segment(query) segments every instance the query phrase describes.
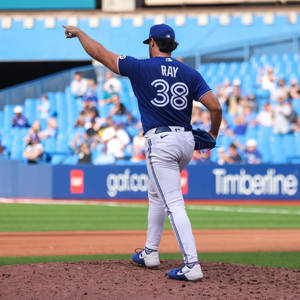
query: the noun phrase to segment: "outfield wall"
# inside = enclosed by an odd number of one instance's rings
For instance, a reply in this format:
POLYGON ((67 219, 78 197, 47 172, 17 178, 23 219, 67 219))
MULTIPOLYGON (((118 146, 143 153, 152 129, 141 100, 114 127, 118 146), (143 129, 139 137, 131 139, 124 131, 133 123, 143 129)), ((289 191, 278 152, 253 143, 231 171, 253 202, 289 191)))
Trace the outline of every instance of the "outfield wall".
MULTIPOLYGON (((148 179, 145 165, 129 165, 119 166, 115 165, 103 166, 95 166, 91 165, 77 166, 27 165, 18 161, 12 161, 2 160, 0 164, 0 197, 15 198, 77 199, 146 199, 148 179)), ((279 200, 300 200, 299 184, 300 176, 300 165, 272 165, 268 164, 260 165, 245 165, 223 166, 211 164, 204 165, 191 165, 181 173, 182 190, 186 199, 224 199, 279 200)))

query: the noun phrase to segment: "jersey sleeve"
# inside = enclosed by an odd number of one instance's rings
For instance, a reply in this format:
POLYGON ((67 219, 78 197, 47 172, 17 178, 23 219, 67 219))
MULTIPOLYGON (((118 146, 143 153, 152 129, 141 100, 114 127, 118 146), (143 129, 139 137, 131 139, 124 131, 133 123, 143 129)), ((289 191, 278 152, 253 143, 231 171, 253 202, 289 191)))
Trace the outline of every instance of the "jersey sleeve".
POLYGON ((194 86, 193 94, 194 100, 199 101, 202 96, 209 91, 211 91, 211 89, 203 78, 200 73, 196 72, 195 71, 194 86))
POLYGON ((133 57, 129 56, 119 56, 118 61, 118 68, 120 75, 129 77, 130 79, 134 75, 136 76, 137 74, 139 62, 139 60, 133 57))

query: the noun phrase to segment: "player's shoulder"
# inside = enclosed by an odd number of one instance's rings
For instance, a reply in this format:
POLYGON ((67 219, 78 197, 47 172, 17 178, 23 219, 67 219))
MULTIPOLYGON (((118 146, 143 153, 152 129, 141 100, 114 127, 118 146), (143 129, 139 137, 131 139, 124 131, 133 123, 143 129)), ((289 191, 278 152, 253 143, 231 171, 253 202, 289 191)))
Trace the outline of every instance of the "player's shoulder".
POLYGON ((194 75, 199 74, 200 74, 196 69, 182 62, 178 61, 177 62, 178 64, 188 72, 194 75))

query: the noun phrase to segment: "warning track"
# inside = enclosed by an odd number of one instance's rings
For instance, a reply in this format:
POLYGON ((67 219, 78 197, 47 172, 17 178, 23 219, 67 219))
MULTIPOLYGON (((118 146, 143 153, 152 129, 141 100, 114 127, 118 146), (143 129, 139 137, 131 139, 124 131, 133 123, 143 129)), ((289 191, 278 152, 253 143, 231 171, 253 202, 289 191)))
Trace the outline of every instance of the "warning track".
MULTIPOLYGON (((131 254, 136 247, 143 247, 146 235, 145 231, 137 231, 85 231, 63 232, 8 232, 0 233, 0 256, 33 256, 68 255, 107 254, 131 254)), ((300 229, 260 230, 255 230, 245 229, 243 230, 193 230, 199 252, 241 252, 254 251, 300 251, 300 229)), ((170 230, 165 230, 162 239, 160 250, 161 253, 174 253, 179 252, 179 247, 172 231, 170 230)))

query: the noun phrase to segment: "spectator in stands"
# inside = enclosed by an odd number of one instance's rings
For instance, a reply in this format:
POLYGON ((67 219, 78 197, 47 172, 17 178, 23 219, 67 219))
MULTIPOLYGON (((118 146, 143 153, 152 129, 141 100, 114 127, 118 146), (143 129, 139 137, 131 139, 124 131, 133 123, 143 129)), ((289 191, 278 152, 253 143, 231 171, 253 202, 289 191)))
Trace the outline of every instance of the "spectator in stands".
POLYGON ((83 129, 85 126, 85 119, 86 111, 84 110, 82 111, 81 112, 74 125, 74 128, 82 127, 83 129))
POLYGON ((98 103, 101 105, 105 105, 113 102, 114 106, 110 111, 108 115, 108 117, 112 117, 115 115, 125 115, 127 110, 123 103, 121 103, 119 94, 115 93, 109 98, 107 99, 103 99, 98 103))
POLYGON ((41 124, 39 120, 35 120, 32 125, 31 128, 33 128, 34 132, 37 134, 39 134, 41 130, 41 124))
POLYGON ((257 149, 257 143, 255 139, 248 139, 246 143, 246 149, 244 149, 244 154, 246 159, 246 163, 251 164, 260 164, 262 159, 262 157, 260 153, 257 149))
POLYGON ((46 139, 51 137, 55 138, 57 135, 57 124, 56 119, 52 118, 49 118, 47 121, 47 127, 46 129, 41 131, 38 135, 40 140, 46 139))
POLYGON ((292 126, 292 131, 295 132, 300 132, 300 117, 297 117, 297 123, 293 123, 292 126))
POLYGON ((83 127, 87 130, 89 130, 91 128, 92 128, 97 131, 99 129, 94 127, 100 119, 99 117, 99 113, 96 107, 88 107, 90 108, 86 108, 80 115, 78 119, 75 124, 76 125, 80 125, 84 124, 83 127))
POLYGON ((218 164, 222 165, 227 164, 238 164, 242 163, 242 159, 237 150, 237 146, 235 144, 231 144, 229 147, 229 149, 228 153, 226 152, 224 147, 219 147, 218 150, 219 159, 218 160, 218 164))
POLYGON ((210 114, 207 110, 203 110, 201 113, 201 124, 200 122, 199 127, 203 130, 209 131, 211 122, 210 118, 210 114))
POLYGON ((141 122, 139 122, 139 121, 136 117, 135 118, 129 110, 126 110, 127 121, 125 121, 123 125, 124 125, 124 128, 131 127, 129 126, 133 127, 142 128, 141 122))
POLYGON ((42 99, 41 105, 37 106, 37 110, 40 111, 40 118, 43 119, 47 119, 49 118, 50 104, 48 100, 48 96, 44 94, 43 96, 42 94, 41 101, 42 99))
POLYGON ((96 107, 90 107, 87 111, 85 118, 85 124, 84 126, 86 130, 87 139, 90 138, 94 138, 98 133, 101 127, 105 124, 106 120, 105 118, 100 118, 99 115, 98 111, 96 107))
POLYGON ((248 98, 246 97, 241 97, 237 106, 237 110, 236 115, 239 115, 243 113, 248 105, 248 98))
POLYGON ((84 105, 84 109, 86 108, 95 107, 97 104, 98 100, 97 91, 97 87, 94 80, 90 79, 89 81, 88 79, 88 87, 86 92, 83 97, 84 105))
POLYGON ((28 121, 26 117, 22 115, 22 111, 23 111, 21 106, 16 106, 14 109, 15 116, 12 121, 12 126, 18 128, 24 128, 29 127, 29 125, 28 121))
POLYGON ((108 71, 105 74, 105 81, 102 88, 103 92, 104 92, 103 97, 104 99, 108 99, 112 97, 114 93, 120 93, 122 90, 122 85, 120 81, 120 80, 113 76, 112 72, 108 71))
POLYGON ((269 66, 266 66, 263 76, 258 75, 258 79, 257 80, 261 85, 262 88, 266 90, 272 91, 276 86, 276 80, 274 75, 273 68, 269 66))
POLYGON ((211 152, 210 150, 206 151, 207 150, 202 151, 198 150, 196 151, 194 151, 192 161, 196 163, 197 164, 204 164, 211 163, 211 158, 210 160, 211 152))
MULTIPOLYGON (((257 149, 257 143, 255 139, 250 139, 246 141, 246 147, 236 139, 234 135, 232 135, 233 143, 233 145, 237 148, 239 148, 243 153, 244 158, 245 156, 245 162, 249 164, 260 164, 261 162, 262 157, 260 153, 257 149)), ((235 151, 234 150, 231 146, 230 155, 234 154, 235 151)))
POLYGON ((106 122, 108 126, 104 129, 101 137, 101 141, 106 145, 108 154, 113 154, 116 159, 120 159, 124 158, 124 151, 125 147, 129 144, 130 140, 130 139, 127 133, 124 129, 122 125, 123 124, 116 124, 113 122, 111 118, 107 118, 106 122))
POLYGON ((115 115, 125 115, 127 110, 123 103, 121 103, 120 99, 119 94, 115 94, 111 97, 111 101, 114 105, 114 106, 110 112, 109 111, 108 117, 111 117, 115 115))
POLYGON ((283 98, 284 100, 288 99, 289 88, 286 86, 286 82, 284 78, 280 78, 278 82, 278 87, 277 87, 272 90, 271 91, 271 96, 270 94, 271 100, 276 100, 276 102, 279 98, 283 98))
POLYGON ((226 163, 231 164, 238 164, 242 163, 242 159, 238 152, 237 147, 235 144, 230 144, 229 147, 229 151, 228 151, 226 163))
POLYGON ((112 154, 108 154, 107 152, 107 148, 105 146, 102 151, 102 153, 98 154, 95 159, 94 162, 95 165, 102 165, 111 164, 115 163, 116 159, 115 158, 112 154))
POLYGON ((300 87, 299 87, 297 79, 291 79, 290 84, 290 88, 288 94, 288 98, 291 99, 300 99, 300 87))
POLYGON ((219 133, 219 136, 221 136, 227 135, 231 136, 233 132, 231 128, 228 125, 228 124, 227 120, 223 118, 221 122, 219 133))
POLYGON ((73 81, 71 83, 71 91, 73 95, 77 98, 80 98, 84 96, 84 95, 87 91, 88 87, 88 83, 87 79, 83 78, 81 73, 79 72, 75 72, 73 81))
POLYGON ((146 157, 145 154, 146 141, 143 135, 143 131, 144 130, 140 129, 139 134, 133 138, 133 155, 131 159, 131 161, 136 162, 144 161, 146 157))
POLYGON ((255 115, 252 109, 248 104, 247 106, 243 108, 242 112, 235 117, 234 120, 235 125, 234 129, 234 133, 236 134, 243 135, 246 133, 247 127, 252 126, 253 126, 255 119, 255 115))
POLYGON ((97 103, 97 99, 98 101, 97 97, 93 96, 84 96, 83 99, 83 105, 84 109, 94 107, 96 107, 97 103))
POLYGON ((78 164, 87 164, 91 163, 92 154, 91 153, 88 142, 84 140, 83 141, 78 133, 71 145, 71 147, 75 152, 78 156, 78 164))
POLYGON ((233 86, 232 93, 229 94, 224 103, 227 108, 227 111, 232 115, 236 115, 236 114, 238 110, 238 106, 239 102, 242 97, 241 92, 241 85, 240 87, 241 82, 239 79, 235 79, 233 82, 233 86))
POLYGON ((29 136, 25 138, 25 140, 27 144, 23 153, 23 157, 27 159, 27 162, 31 164, 35 164, 41 161, 44 151, 43 145, 40 142, 40 140, 37 133, 36 132, 32 126, 29 130, 29 136))
POLYGON ((226 99, 228 99, 232 93, 233 89, 233 88, 229 80, 227 79, 225 79, 223 83, 223 87, 221 87, 220 92, 220 99, 223 99, 222 104, 225 103, 226 99))
POLYGON ((5 146, 2 145, 1 140, 0 141, 0 157, 6 153, 6 149, 5 146))
POLYGON ((272 127, 273 123, 273 113, 271 104, 268 102, 266 102, 263 107, 263 110, 260 111, 257 116, 253 124, 255 125, 259 125, 268 127, 272 127))
POLYGON ((287 101, 287 104, 290 108, 290 113, 287 118, 291 125, 291 129, 293 132, 293 130, 297 125, 298 121, 298 117, 297 113, 294 109, 293 105, 292 105, 291 101, 287 101))
POLYGON ((278 101, 278 105, 274 106, 273 109, 273 130, 275 134, 287 134, 291 129, 291 123, 289 119, 290 114, 291 116, 292 111, 291 106, 285 101, 283 97, 279 97, 278 101))
POLYGON ((192 113, 191 122, 192 127, 196 129, 197 128, 199 128, 202 122, 201 113, 202 112, 200 107, 195 105, 193 105, 193 109, 192 113))
POLYGON ((250 93, 248 96, 248 104, 252 109, 253 112, 258 112, 259 107, 258 106, 256 99, 256 95, 254 93, 250 93))
POLYGON ((217 163, 220 165, 222 165, 226 164, 226 162, 228 158, 227 154, 224 147, 219 147, 218 150, 218 159, 217 163))

